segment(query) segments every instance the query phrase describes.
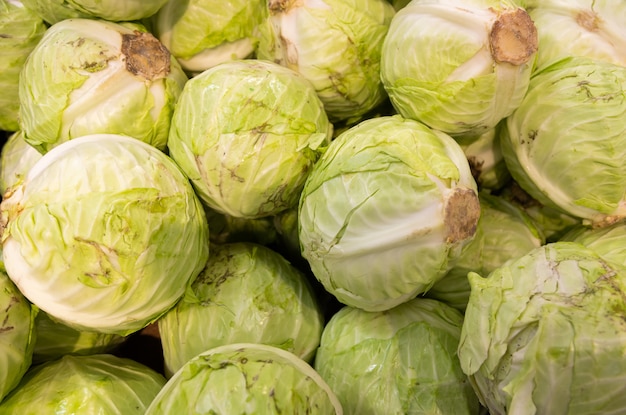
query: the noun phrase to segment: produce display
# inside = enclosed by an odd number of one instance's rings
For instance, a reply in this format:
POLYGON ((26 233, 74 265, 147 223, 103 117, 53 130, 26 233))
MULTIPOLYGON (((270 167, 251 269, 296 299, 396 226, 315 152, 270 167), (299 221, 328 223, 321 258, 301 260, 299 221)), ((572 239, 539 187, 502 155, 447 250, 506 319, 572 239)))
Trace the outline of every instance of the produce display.
POLYGON ((626 2, 620 0, 75 0, 0 0, 0 414, 124 414, 595 415, 626 414, 626 125, 626 2))

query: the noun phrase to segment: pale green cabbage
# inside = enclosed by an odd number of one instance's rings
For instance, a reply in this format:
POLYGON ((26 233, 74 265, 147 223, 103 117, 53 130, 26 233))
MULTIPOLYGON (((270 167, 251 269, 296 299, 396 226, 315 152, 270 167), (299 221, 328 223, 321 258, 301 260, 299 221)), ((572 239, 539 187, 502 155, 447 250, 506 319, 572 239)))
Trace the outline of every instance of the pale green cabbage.
POLYGON ((26 60, 19 82, 20 124, 25 140, 43 153, 61 143, 80 136, 99 133, 123 134, 151 144, 160 149, 165 150, 172 114, 178 97, 187 78, 180 66, 163 45, 152 34, 134 29, 129 26, 101 20, 89 19, 68 19, 51 26, 26 60))
POLYGON ((519 105, 527 90, 537 50, 537 36, 536 29, 525 10, 512 1, 488 0, 414 0, 398 11, 392 21, 382 49, 381 78, 393 104, 401 114, 453 135, 462 134, 480 135, 493 128, 519 105))
POLYGON ((572 56, 584 56, 607 61, 616 64, 626 66, 626 2, 613 0, 527 0, 528 11, 537 28, 540 46, 537 53, 537 69, 542 68, 558 60, 572 56))
POLYGON ((369 414, 478 415, 480 407, 479 401, 461 367, 456 352, 461 332, 463 318, 460 312, 438 301, 424 298, 417 298, 384 312, 368 312, 350 307, 344 307, 334 315, 325 327, 314 366, 338 397, 346 414, 362 415, 369 414))
POLYGON ((387 96, 380 78, 380 65, 382 46, 395 10, 386 0, 306 0, 300 1, 268 0, 267 5, 267 18, 259 27, 259 41, 257 57, 277 62, 298 72, 312 83, 330 118, 334 122, 347 119, 358 120, 365 114, 383 102, 387 96))
POLYGON ((171 414, 256 414, 260 415, 277 414, 343 415, 341 405, 334 393, 314 369, 303 360, 288 351, 268 345, 239 343, 234 343, 207 350, 187 362, 165 385, 148 408, 144 415, 171 414))
POLYGON ((78 18, 102 19, 112 21, 126 21, 137 20, 149 17, 156 13, 168 0, 22 0, 22 2, 38 14, 44 20, 51 25, 67 19, 78 18))
POLYGON ((20 292, 4 271, 0 271, 0 402, 12 390, 16 387, 30 366, 32 361, 33 352, 36 336, 34 329, 34 321, 38 311, 20 292))
POLYGON ((462 248, 473 237, 480 212, 476 186, 463 150, 450 136, 398 115, 370 119, 360 123, 341 134, 332 142, 307 179, 299 204, 299 237, 303 256, 308 262, 315 277, 342 303, 372 311, 389 309, 426 291, 452 267, 462 248))
POLYGON ((168 146, 171 155, 191 180, 199 196, 207 206, 217 211, 234 217, 255 218, 274 215, 296 205, 305 180, 319 156, 330 140, 332 129, 322 105, 310 83, 296 72, 272 62, 251 59, 226 62, 205 71, 187 82, 174 112, 168 146))
POLYGON ((20 130, 10 135, 2 147, 0 154, 0 195, 3 195, 7 190, 16 186, 21 183, 31 167, 42 157, 42 154, 24 140, 23 135, 20 130))
POLYGON ((556 242, 535 249, 522 257, 499 268, 487 276, 471 273, 469 277, 472 290, 465 315, 458 352, 462 369, 470 378, 483 404, 494 414, 538 415, 543 414, 623 414, 626 408, 626 384, 623 380, 626 369, 626 323, 624 319, 626 312, 626 268, 606 262, 598 254, 578 243, 556 242))
POLYGON ((99 354, 88 356, 67 356, 31 367, 20 383, 6 399, 0 403, 0 413, 5 414, 35 415, 44 414, 70 414, 143 415, 147 407, 165 384, 165 378, 154 370, 133 360, 108 354, 99 354))
POLYGON ((170 376, 196 355, 211 348, 231 343, 260 343, 282 348, 307 361, 311 361, 318 346, 324 322, 322 313, 315 298, 314 293, 304 274, 285 260, 281 255, 267 247, 248 242, 211 245, 211 255, 204 269, 195 280, 183 298, 158 321, 164 357, 166 374, 170 376))
POLYGON ((29 300, 56 319, 77 329, 125 335, 142 328, 171 308, 183 294, 186 287, 204 267, 208 254, 208 227, 202 206, 185 176, 170 158, 152 146, 130 137, 111 135, 90 135, 65 142, 44 155, 29 171, 22 183, 0 203, 3 231, 1 237, 4 263, 9 276, 29 300))
POLYGON ((265 18, 265 2, 260 0, 233 0, 225 2, 218 0, 168 0, 155 17, 155 31, 162 42, 177 59, 183 68, 192 73, 197 74, 216 65, 227 61, 249 57, 255 52, 258 41, 255 29, 265 18))
POLYGON ((626 148, 626 67, 588 58, 574 57, 558 61, 534 74, 527 94, 521 104, 507 120, 501 139, 501 148, 509 171, 520 187, 540 203, 595 226, 604 226, 626 217, 626 148))
POLYGON ((90 331, 78 330, 59 322, 55 321, 46 313, 40 309, 35 319, 36 340, 34 345, 32 362, 36 364, 57 359, 65 355, 89 355, 113 352, 127 339, 123 336, 116 334, 101 333, 96 331, 90 331))
POLYGON ((562 241, 578 242, 591 249, 607 261, 626 266, 626 221, 622 221, 602 228, 591 228, 580 225, 572 228, 559 239, 562 241))

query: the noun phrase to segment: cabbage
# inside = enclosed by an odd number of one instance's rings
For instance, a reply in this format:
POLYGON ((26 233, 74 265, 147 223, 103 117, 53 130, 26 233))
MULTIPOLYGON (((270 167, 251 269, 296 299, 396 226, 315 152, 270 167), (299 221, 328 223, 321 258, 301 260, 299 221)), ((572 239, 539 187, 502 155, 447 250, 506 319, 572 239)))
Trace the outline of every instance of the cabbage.
POLYGON ((394 106, 404 117, 415 119, 452 135, 470 134, 479 136, 494 127, 518 107, 527 90, 537 50, 537 31, 527 12, 512 1, 488 0, 414 0, 397 12, 392 21, 382 49, 381 78, 394 106))
POLYGON ((183 294, 186 287, 202 269, 208 257, 208 228, 203 209, 186 177, 169 157, 152 146, 130 137, 111 135, 93 135, 80 137, 62 144, 45 154, 29 171, 22 183, 0 203, 2 222, 2 253, 8 275, 28 299, 55 319, 76 329, 124 335, 142 328, 171 308, 183 294))
POLYGON ((235 343, 207 350, 188 361, 165 385, 148 408, 144 415, 175 414, 315 414, 342 415, 342 409, 337 397, 314 369, 303 360, 289 352, 272 346, 257 344, 235 343))
POLYGON ((535 73, 531 81, 528 92, 521 104, 507 120, 501 139, 501 147, 505 162, 513 178, 527 193, 543 205, 580 219, 593 226, 604 226, 618 221, 626 217, 626 145, 626 98, 626 67, 588 58, 573 57, 561 60, 535 73))
POLYGON ((269 0, 266 7, 268 16, 259 27, 259 43, 257 53, 257 58, 274 61, 298 72, 311 82, 324 105, 326 111, 332 121, 350 120, 356 121, 385 100, 387 96, 380 78, 380 63, 382 46, 395 10, 386 0, 307 0, 297 1, 269 0))
POLYGON ((155 30, 159 38, 177 59, 183 68, 194 75, 226 61, 249 57, 255 52, 258 41, 255 30, 265 17, 264 0, 241 0, 224 2, 217 0, 168 0, 154 18, 155 30))
POLYGON ((456 352, 461 332, 463 318, 460 312, 438 301, 424 298, 417 298, 383 312, 368 312, 347 306, 338 311, 327 324, 324 330, 314 366, 338 397, 346 414, 434 414, 449 415, 478 414, 480 407, 478 399, 461 367, 456 352))
POLYGON ((165 378, 155 371, 133 360, 108 354, 100 354, 88 356, 67 356, 31 367, 20 383, 6 399, 0 403, 0 414, 74 414, 143 415, 147 407, 165 384, 165 378))
POLYGON ((205 71, 187 82, 175 110, 168 142, 169 153, 191 180, 199 196, 208 207, 226 215, 251 219, 274 215, 296 205, 305 180, 320 154, 330 140, 332 129, 322 105, 310 83, 296 72, 271 62, 250 59, 226 62, 205 71))
POLYGON ((23 6, 22 2, 17 0, 0 0, 0 92, 0 130, 11 131, 19 130, 18 114, 19 110, 19 93, 18 82, 20 72, 28 56, 43 36, 46 28, 42 19, 30 9, 23 6))
POLYGON ((304 360, 311 361, 319 343, 324 321, 312 289, 303 273, 288 263, 281 255, 267 247, 248 242, 211 245, 211 255, 204 269, 196 279, 188 291, 175 307, 158 320, 164 357, 166 374, 171 375, 196 355, 211 348, 231 343, 263 343, 284 349, 304 360))
POLYGON ((23 135, 20 130, 10 135, 2 147, 0 154, 0 195, 2 195, 9 189, 21 183, 31 167, 42 157, 42 154, 24 140, 23 135))
POLYGON ((13 389, 17 386, 31 364, 36 335, 34 331, 34 322, 38 309, 30 304, 17 288, 4 271, 0 271, 0 401, 13 389))
POLYGON ((32 361, 36 364, 57 359, 65 355, 89 355, 113 352, 127 339, 122 335, 102 333, 95 331, 91 331, 77 330, 62 323, 55 321, 46 313, 40 310, 35 319, 35 324, 36 340, 34 345, 32 361))
POLYGON ((49 24, 54 24, 66 19, 77 18, 98 18, 111 21, 126 21, 137 20, 149 17, 156 13, 165 3, 168 0, 22 0, 23 3, 30 8, 49 24))
POLYGON ((537 28, 539 45, 536 66, 540 69, 558 60, 572 56, 584 56, 626 66, 626 2, 610 0, 527 0, 528 11, 537 28))
POLYGON ((332 142, 307 179, 299 204, 299 237, 303 256, 308 262, 315 277, 342 303, 370 311, 381 311, 405 302, 426 291, 452 267, 463 247, 473 238, 480 212, 476 186, 467 160, 460 146, 450 136, 398 115, 367 119, 341 134, 332 142))
POLYGON ((187 78, 180 66, 163 45, 152 35, 129 26, 101 20, 85 19, 68 19, 51 26, 26 60, 19 82, 20 124, 25 140, 43 153, 63 142, 84 135, 99 133, 124 134, 153 145, 161 150, 165 149, 172 115, 176 101, 187 78))
POLYGON ((470 274, 471 293, 464 319, 458 353, 463 371, 469 376, 483 404, 494 414, 621 414, 626 409, 626 384, 623 380, 626 369, 626 325, 624 319, 626 312, 626 268, 606 261, 593 251, 578 243, 556 242, 538 248, 483 277, 475 273, 470 274))

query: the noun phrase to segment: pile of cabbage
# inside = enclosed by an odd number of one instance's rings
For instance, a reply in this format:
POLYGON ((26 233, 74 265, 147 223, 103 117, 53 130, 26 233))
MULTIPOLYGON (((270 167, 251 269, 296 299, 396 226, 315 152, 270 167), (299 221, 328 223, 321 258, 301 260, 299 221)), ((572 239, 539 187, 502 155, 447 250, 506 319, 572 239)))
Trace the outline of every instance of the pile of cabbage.
POLYGON ((620 414, 626 412, 626 3, 620 0, 238 0, 64 1, 0 0, 0 250, 0 413, 49 413, 226 414, 620 414))

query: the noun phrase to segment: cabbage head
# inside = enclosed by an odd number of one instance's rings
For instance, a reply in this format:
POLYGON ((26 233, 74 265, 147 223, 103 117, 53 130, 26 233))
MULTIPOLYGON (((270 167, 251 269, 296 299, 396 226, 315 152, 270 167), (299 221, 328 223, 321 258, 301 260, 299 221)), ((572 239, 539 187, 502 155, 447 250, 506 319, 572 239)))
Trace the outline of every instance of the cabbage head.
POLYGON ((22 0, 22 2, 36 13, 50 25, 57 23, 63 20, 76 18, 99 19, 111 21, 127 21, 138 20, 150 17, 154 14, 164 5, 167 0, 22 0))
POLYGON ((0 414, 76 414, 143 415, 147 407, 165 384, 166 380, 162 375, 150 368, 133 360, 108 354, 99 354, 87 356, 73 356, 69 355, 31 367, 20 383, 6 399, 0 403, 0 414))
POLYGON ((534 73, 528 91, 521 104, 507 120, 501 138, 501 147, 505 162, 512 176, 522 189, 543 205, 580 219, 587 225, 604 226, 614 223, 626 217, 626 131, 624 120, 626 116, 626 67, 598 60, 581 57, 570 57, 556 62, 534 73))
POLYGON ((307 363, 290 352, 273 346, 251 343, 234 343, 209 349, 191 359, 171 377, 147 409, 144 415, 197 414, 248 414, 271 415, 288 414, 343 415, 342 407, 334 393, 315 370, 307 363))
POLYGON ((158 37, 186 71, 196 75, 220 63, 232 60, 250 57, 257 50, 258 38, 256 32, 257 27, 265 18, 265 0, 233 0, 225 2, 220 0, 188 0, 183 3, 179 0, 168 0, 154 18, 154 27, 158 37))
POLYGON ((508 414, 524 415, 555 414, 623 414, 626 410, 626 361, 624 357, 626 350, 626 268, 606 261, 595 252, 576 242, 555 242, 535 249, 523 256, 500 267, 487 276, 469 273, 471 292, 463 324, 458 353, 463 371, 468 375, 483 404, 495 415, 508 414))
POLYGON ((456 353, 461 332, 463 318, 460 312, 436 300, 424 298, 416 298, 384 312, 368 312, 347 306, 338 311, 330 320, 324 330, 314 366, 338 397, 346 414, 376 414, 401 415, 405 414, 478 415, 480 407, 478 399, 461 367, 456 353))
POLYGON ((47 27, 42 19, 30 9, 25 7, 20 0, 0 0, 0 92, 0 130, 10 131, 14 132, 19 130, 18 114, 19 110, 19 90, 18 85, 20 72, 28 56, 42 38, 47 27))
POLYGON ((150 144, 160 149, 165 150, 172 115, 176 101, 187 78, 178 63, 156 37, 145 31, 137 30, 137 25, 131 26, 98 19, 67 19, 53 25, 47 29, 40 41, 27 58, 19 80, 20 126, 26 141, 43 153, 63 142, 85 135, 103 133, 127 135, 150 144))
POLYGON ((311 362, 318 346, 324 322, 323 316, 306 276, 275 251, 267 247, 248 242, 211 245, 211 255, 205 267, 176 306, 158 320, 166 374, 171 375, 196 355, 211 348, 231 343, 260 343, 282 348, 307 361, 311 362))
POLYGON ((621 1, 607 0, 527 0, 527 6, 529 14, 537 28, 540 47, 537 52, 536 69, 540 69, 558 60, 572 56, 584 56, 626 66, 626 3, 621 1))
POLYGON ((480 135, 493 128, 519 105, 527 90, 538 46, 537 31, 527 12, 513 1, 502 0, 413 0, 397 12, 392 21, 382 47, 381 79, 394 107, 405 117, 418 120, 431 127, 453 135, 469 134, 480 135))
POLYGON ((227 215, 251 219, 274 215, 296 205, 306 178, 330 140, 333 128, 313 87, 305 78, 296 72, 272 62, 254 59, 226 61, 192 78, 186 83, 175 109, 168 144, 170 155, 188 176, 202 201, 210 208, 227 215))
POLYGON ((333 140, 307 179, 299 204, 299 238, 303 256, 308 262, 315 277, 342 303, 370 311, 389 309, 426 291, 452 267, 463 247, 473 238, 481 211, 475 183, 463 150, 449 135, 429 128, 421 123, 397 115, 368 119, 347 130, 333 140))
POLYGON ((55 319, 78 329, 125 335, 142 328, 162 315, 182 296, 187 286, 202 269, 208 258, 208 227, 202 206, 186 177, 169 157, 154 147, 130 137, 106 134, 85 136, 63 143, 44 155, 29 171, 23 182, 5 197, 0 205, 2 253, 8 275, 29 300, 55 319))
POLYGON ((274 61, 299 73, 312 83, 332 122, 345 120, 355 122, 388 98, 380 78, 382 45, 396 10, 387 0, 303 0, 299 1, 267 0, 266 5, 268 17, 259 26, 258 58, 274 61))

